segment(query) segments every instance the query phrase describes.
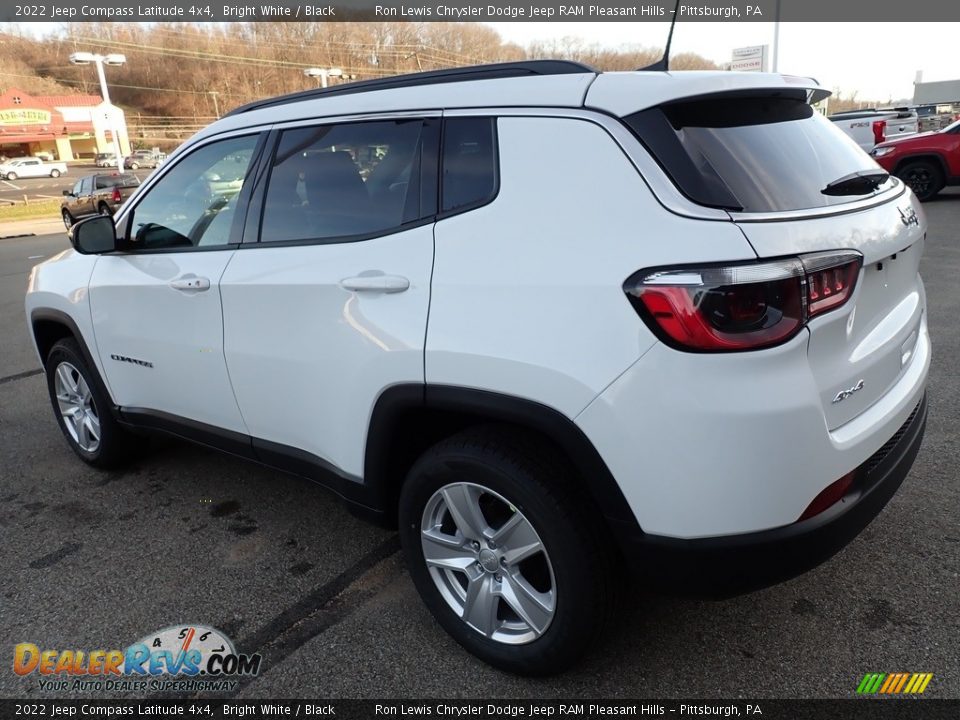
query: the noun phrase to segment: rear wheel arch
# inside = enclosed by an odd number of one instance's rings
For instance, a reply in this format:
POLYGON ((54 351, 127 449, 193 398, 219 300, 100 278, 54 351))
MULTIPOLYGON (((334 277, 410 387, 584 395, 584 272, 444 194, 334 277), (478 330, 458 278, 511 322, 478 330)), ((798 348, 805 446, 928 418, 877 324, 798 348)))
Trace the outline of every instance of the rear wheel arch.
POLYGON ((616 538, 635 537, 639 531, 637 522, 620 488, 606 464, 584 433, 565 415, 541 403, 495 392, 453 386, 407 384, 388 388, 379 397, 371 416, 365 452, 364 479, 391 522, 395 521, 400 490, 408 470, 425 451, 439 442, 469 427, 492 424, 514 429, 545 444, 570 463, 581 493, 594 504, 616 538))

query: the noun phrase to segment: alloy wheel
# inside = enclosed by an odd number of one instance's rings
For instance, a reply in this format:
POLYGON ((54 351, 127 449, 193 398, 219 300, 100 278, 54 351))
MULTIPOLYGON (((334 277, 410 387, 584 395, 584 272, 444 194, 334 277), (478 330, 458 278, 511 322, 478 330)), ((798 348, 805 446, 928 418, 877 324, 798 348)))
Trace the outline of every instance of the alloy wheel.
POLYGON ((84 451, 90 453, 96 452, 100 445, 100 423, 89 386, 79 371, 71 363, 63 361, 55 369, 54 386, 59 411, 68 433, 74 442, 84 451))
POLYGON ((421 524, 421 542, 424 560, 434 584, 450 608, 473 630, 494 641, 515 645, 533 642, 547 630, 556 612, 557 594, 553 568, 545 546, 530 521, 507 499, 484 486, 466 482, 449 484, 435 492, 425 506, 421 524))

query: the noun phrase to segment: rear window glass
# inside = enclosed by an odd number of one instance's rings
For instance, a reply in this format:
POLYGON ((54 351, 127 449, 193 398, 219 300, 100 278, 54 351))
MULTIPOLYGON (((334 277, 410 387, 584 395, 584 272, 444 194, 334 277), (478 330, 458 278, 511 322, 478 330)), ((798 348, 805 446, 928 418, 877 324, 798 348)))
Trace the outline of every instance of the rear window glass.
POLYGON ((769 212, 821 208, 855 201, 890 187, 890 179, 864 194, 824 194, 827 186, 855 173, 883 173, 875 162, 841 131, 804 101, 790 98, 726 98, 716 97, 667 105, 640 112, 626 118, 626 122, 684 194, 699 204, 748 212, 769 212))
POLYGON ((137 186, 141 183, 136 176, 131 174, 124 175, 102 176, 97 176, 96 181, 96 189, 106 189, 118 186, 125 187, 137 186))

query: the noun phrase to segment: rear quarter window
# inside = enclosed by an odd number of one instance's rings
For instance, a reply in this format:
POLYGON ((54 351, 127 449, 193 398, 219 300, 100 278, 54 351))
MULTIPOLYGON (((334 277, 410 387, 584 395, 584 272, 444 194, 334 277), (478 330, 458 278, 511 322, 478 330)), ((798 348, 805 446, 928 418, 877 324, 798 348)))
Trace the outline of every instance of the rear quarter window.
MULTIPOLYGON (((702 205, 744 212, 771 212, 822 208, 861 200, 865 195, 833 195, 822 192, 828 185, 854 173, 883 171, 878 165, 838 128, 801 99, 782 97, 733 97, 714 96, 651 108, 623 119, 682 192, 693 201, 702 205)), ((878 193, 888 189, 892 181, 888 180, 870 192, 878 193)))

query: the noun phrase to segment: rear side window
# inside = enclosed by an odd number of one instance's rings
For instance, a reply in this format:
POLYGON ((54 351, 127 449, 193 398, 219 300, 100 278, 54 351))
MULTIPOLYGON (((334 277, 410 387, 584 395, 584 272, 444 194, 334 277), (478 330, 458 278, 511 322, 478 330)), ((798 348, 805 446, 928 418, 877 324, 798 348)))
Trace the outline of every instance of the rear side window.
POLYGON ((435 199, 430 207, 425 207, 421 190, 421 162, 426 124, 422 119, 359 122, 291 129, 282 133, 275 155, 264 203, 261 242, 348 239, 392 232, 435 212, 435 199))
POLYGON ((891 187, 889 180, 874 188, 859 187, 863 192, 845 194, 823 193, 827 186, 857 173, 881 173, 879 166, 840 130, 801 99, 781 97, 714 97, 665 105, 628 116, 625 121, 685 195, 699 204, 744 212, 770 212, 822 208, 854 201, 891 187))
POLYGON ((447 119, 444 126, 443 143, 441 205, 443 213, 460 212, 489 202, 497 193, 497 159, 495 118, 464 117, 447 119))

